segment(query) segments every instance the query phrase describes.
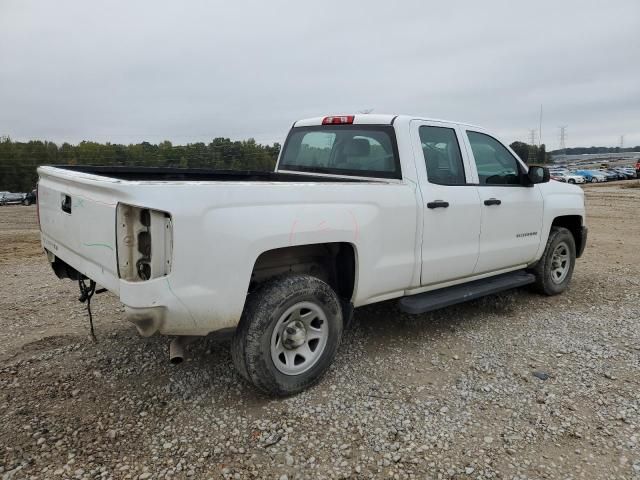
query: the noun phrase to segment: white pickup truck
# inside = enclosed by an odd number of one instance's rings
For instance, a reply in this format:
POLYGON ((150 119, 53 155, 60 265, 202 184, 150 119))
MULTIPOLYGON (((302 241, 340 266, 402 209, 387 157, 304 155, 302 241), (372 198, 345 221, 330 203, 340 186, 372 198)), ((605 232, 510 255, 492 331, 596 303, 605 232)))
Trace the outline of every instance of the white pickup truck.
POLYGON ((39 168, 38 207, 43 246, 58 277, 84 281, 89 279, 119 296, 128 318, 143 335, 162 334, 176 336, 174 357, 179 360, 185 339, 223 329, 234 329, 232 356, 238 371, 258 388, 275 396, 296 393, 316 382, 332 362, 354 307, 397 298, 403 311, 417 314, 506 289, 531 284, 547 296, 565 291, 586 241, 584 197, 580 187, 551 181, 545 167, 527 167, 509 147, 479 126, 403 115, 333 115, 298 121, 291 127, 274 172, 237 172, 168 168, 61 166, 39 168))

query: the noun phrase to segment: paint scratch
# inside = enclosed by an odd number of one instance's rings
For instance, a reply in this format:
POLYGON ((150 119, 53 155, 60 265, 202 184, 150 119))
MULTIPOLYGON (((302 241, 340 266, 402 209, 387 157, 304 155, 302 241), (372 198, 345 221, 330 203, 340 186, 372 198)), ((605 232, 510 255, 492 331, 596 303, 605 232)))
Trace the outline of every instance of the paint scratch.
POLYGON ((101 247, 106 248, 112 251, 113 251, 113 247, 109 244, 105 243, 83 243, 83 246, 88 247, 101 247))
POLYGON ((176 299, 185 309, 189 315, 194 325, 196 326, 198 325, 195 319, 186 305, 175 293, 172 288, 169 281, 168 277, 165 277, 166 282, 168 289, 170 292, 176 299))

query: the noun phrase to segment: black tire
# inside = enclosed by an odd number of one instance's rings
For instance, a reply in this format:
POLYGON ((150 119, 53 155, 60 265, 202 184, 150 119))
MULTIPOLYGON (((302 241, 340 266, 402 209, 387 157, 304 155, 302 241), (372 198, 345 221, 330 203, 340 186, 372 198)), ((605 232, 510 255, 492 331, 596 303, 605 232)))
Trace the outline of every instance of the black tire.
POLYGON ((568 183, 573 184, 575 184, 576 183, 574 179, 570 179, 569 178, 568 183))
POLYGON ((589 180, 590 183, 596 183, 597 181, 595 177, 591 177, 589 180))
POLYGON ((571 280, 576 258, 576 250, 574 237, 568 229, 561 227, 552 227, 549 236, 543 255, 537 264, 530 271, 535 275, 536 280, 533 286, 534 290, 549 296, 560 294, 565 291, 571 280), (560 244, 566 245, 568 252, 568 270, 565 276, 561 282, 555 281, 552 277, 553 271, 552 267, 554 253, 560 244))
POLYGON ((338 297, 330 286, 316 277, 300 274, 292 274, 272 279, 248 295, 242 316, 233 338, 231 350, 235 367, 242 376, 260 390, 270 395, 279 396, 291 395, 306 389, 320 380, 333 361, 340 345, 343 327, 342 311, 338 297), (271 343, 273 330, 287 310, 300 302, 311 302, 321 310, 326 318, 328 329, 326 343, 317 360, 308 370, 296 375, 283 374, 275 365, 271 353, 271 343))

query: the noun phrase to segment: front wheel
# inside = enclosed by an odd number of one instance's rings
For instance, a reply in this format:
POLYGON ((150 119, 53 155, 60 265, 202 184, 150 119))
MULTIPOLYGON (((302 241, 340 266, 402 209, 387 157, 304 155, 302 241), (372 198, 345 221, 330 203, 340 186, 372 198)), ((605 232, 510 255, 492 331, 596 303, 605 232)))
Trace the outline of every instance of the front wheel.
POLYGON ((340 303, 336 294, 330 286, 318 278, 308 275, 297 274, 278 277, 271 280, 248 295, 243 313, 232 342, 232 358, 239 373, 259 389, 270 395, 283 396, 297 393, 318 382, 334 360, 341 340, 343 321, 340 303))
POLYGON ((576 182, 574 179, 570 179, 569 178, 568 183, 573 184, 577 183, 576 182))
POLYGON ((571 280, 576 258, 576 250, 574 237, 568 229, 561 227, 552 227, 549 236, 543 255, 537 264, 531 269, 536 278, 535 282, 533 285, 536 290, 547 295, 556 295, 565 291, 571 280))
POLYGON ((591 177, 589 180, 590 183, 594 183, 598 180, 594 177, 591 177))

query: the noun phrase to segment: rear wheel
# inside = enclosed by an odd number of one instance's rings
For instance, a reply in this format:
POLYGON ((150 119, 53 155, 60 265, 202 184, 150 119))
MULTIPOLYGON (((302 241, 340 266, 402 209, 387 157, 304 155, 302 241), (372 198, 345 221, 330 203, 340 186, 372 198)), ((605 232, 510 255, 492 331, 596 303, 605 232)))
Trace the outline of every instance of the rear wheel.
POLYGON ((574 179, 570 179, 569 178, 568 183, 573 184, 575 184, 576 183, 574 179))
POLYGON ((243 315, 233 338, 232 353, 234 364, 243 377, 267 394, 281 396, 297 393, 318 382, 335 358, 341 339, 343 324, 341 307, 337 296, 330 286, 318 278, 308 275, 288 275, 273 279, 248 296, 243 315))
POLYGON ((545 250, 542 257, 532 270, 536 278, 534 288, 541 293, 548 295, 556 295, 563 292, 567 287, 571 279, 575 264, 576 252, 575 241, 571 233, 568 229, 561 227, 552 227, 549 236, 545 250))

